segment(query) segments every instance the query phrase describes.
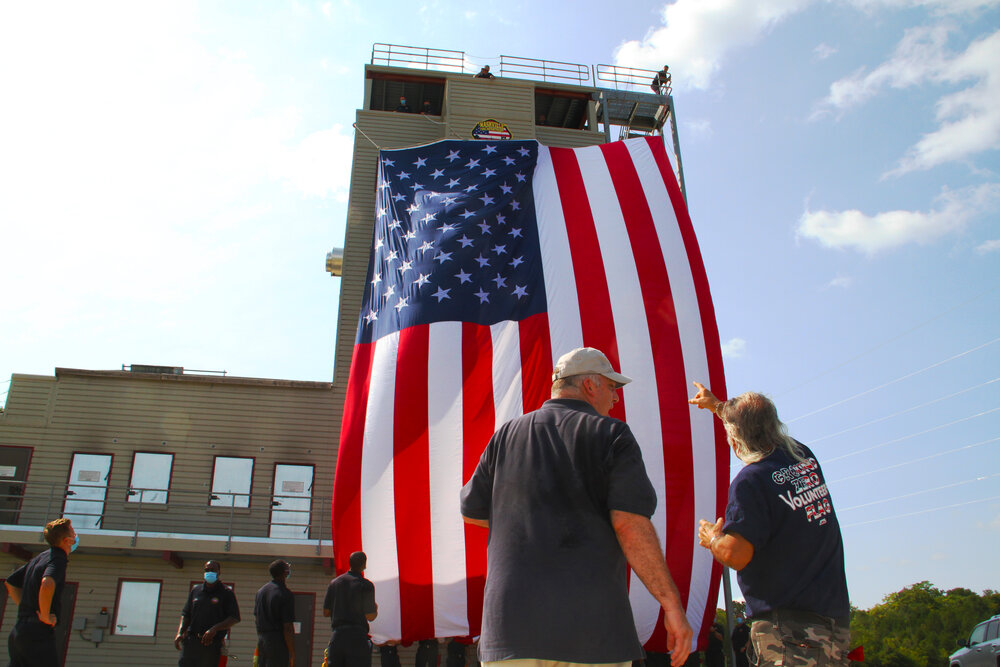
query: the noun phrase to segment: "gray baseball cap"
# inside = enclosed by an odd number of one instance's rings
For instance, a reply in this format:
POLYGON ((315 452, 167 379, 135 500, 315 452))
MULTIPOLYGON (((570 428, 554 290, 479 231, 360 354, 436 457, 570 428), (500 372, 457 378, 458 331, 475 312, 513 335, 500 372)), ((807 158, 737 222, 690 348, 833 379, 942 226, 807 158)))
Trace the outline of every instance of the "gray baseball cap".
POLYGON ((553 373, 552 381, 563 378, 580 375, 598 374, 622 385, 630 383, 632 379, 619 373, 615 372, 604 353, 594 348, 584 347, 570 351, 559 358, 553 373))

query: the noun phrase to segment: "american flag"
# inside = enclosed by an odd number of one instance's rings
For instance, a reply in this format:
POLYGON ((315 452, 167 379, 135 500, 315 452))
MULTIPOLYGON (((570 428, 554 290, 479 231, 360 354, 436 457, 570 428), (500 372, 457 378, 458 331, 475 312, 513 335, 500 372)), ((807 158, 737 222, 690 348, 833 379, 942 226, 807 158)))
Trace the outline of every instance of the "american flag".
MULTIPOLYGON (((545 147, 534 141, 447 141, 379 154, 373 246, 346 396, 333 499, 334 554, 337 571, 347 570, 349 553, 364 549, 380 609, 371 631, 376 641, 479 635, 488 531, 462 523, 458 495, 497 426, 540 405, 548 398, 555 359, 572 348, 588 346, 603 350, 617 369, 634 378, 611 414, 630 423, 660 500, 653 519, 691 622, 703 645, 715 613, 720 571, 706 550, 697 548, 696 518, 722 516, 725 507, 729 457, 723 430, 708 411, 697 411, 686 403, 692 380, 706 381, 719 395, 725 395, 722 361, 711 298, 694 231, 661 139, 643 138, 578 149, 545 147)), ((632 573, 629 590, 638 633, 647 650, 666 650, 660 606, 632 573)))

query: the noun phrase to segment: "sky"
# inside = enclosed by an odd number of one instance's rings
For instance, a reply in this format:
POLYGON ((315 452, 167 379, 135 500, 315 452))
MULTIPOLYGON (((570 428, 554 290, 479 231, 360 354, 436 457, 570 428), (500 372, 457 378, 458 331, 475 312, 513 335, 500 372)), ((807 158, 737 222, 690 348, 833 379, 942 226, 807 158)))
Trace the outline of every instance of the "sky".
POLYGON ((471 72, 505 54, 589 65, 670 66, 689 206, 711 285, 731 395, 753 389, 771 395, 793 436, 811 446, 823 466, 843 529, 852 604, 867 609, 892 592, 926 579, 940 588, 1000 589, 1000 226, 1000 0, 632 0, 626 12, 582 0, 567 15, 564 3, 515 1, 491 5, 443 1, 170 2, 4 3, 0 9, 0 346, 0 403, 15 372, 51 376, 56 367, 119 369, 125 364, 171 365, 243 376, 329 381, 332 375, 340 280, 325 272, 325 253, 344 242, 355 110, 363 105, 363 69, 376 42, 463 51, 471 72))

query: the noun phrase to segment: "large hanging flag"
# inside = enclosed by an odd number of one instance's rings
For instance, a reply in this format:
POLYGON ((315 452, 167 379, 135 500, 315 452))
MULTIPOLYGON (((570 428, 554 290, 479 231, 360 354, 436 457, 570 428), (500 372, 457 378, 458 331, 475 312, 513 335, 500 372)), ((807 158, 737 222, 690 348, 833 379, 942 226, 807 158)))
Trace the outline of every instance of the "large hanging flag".
MULTIPOLYGON (((380 612, 371 629, 375 641, 479 635, 486 564, 487 530, 462 523, 458 493, 472 473, 489 438, 503 422, 539 407, 549 394, 554 360, 571 349, 587 345, 604 351, 616 368, 633 378, 611 415, 628 422, 642 449, 647 470, 660 499, 653 520, 692 624, 703 641, 715 615, 720 570, 706 550, 697 547, 696 519, 722 516, 726 499, 729 455, 723 431, 710 414, 687 405, 692 380, 706 381, 719 395, 725 395, 722 360, 710 293, 694 232, 661 139, 644 138, 578 149, 545 147, 534 141, 443 141, 415 148, 379 152, 373 247, 346 396, 333 499, 334 552, 337 571, 347 570, 349 553, 363 549, 368 555, 367 576, 375 583, 380 612)), ((666 649, 660 607, 633 573, 629 589, 638 633, 649 651, 666 649)))

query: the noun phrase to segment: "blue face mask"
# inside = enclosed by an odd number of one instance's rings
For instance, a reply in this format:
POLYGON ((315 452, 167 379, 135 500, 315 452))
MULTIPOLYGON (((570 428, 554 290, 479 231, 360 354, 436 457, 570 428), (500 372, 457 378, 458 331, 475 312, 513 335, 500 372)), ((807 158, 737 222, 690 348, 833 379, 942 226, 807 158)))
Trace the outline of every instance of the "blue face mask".
POLYGON ((206 571, 204 574, 204 578, 205 582, 209 584, 213 584, 217 582, 218 578, 218 574, 213 571, 206 571))
POLYGON ((75 540, 71 547, 70 551, 72 552, 76 551, 77 548, 79 544, 79 537, 80 536, 76 535, 75 540))

